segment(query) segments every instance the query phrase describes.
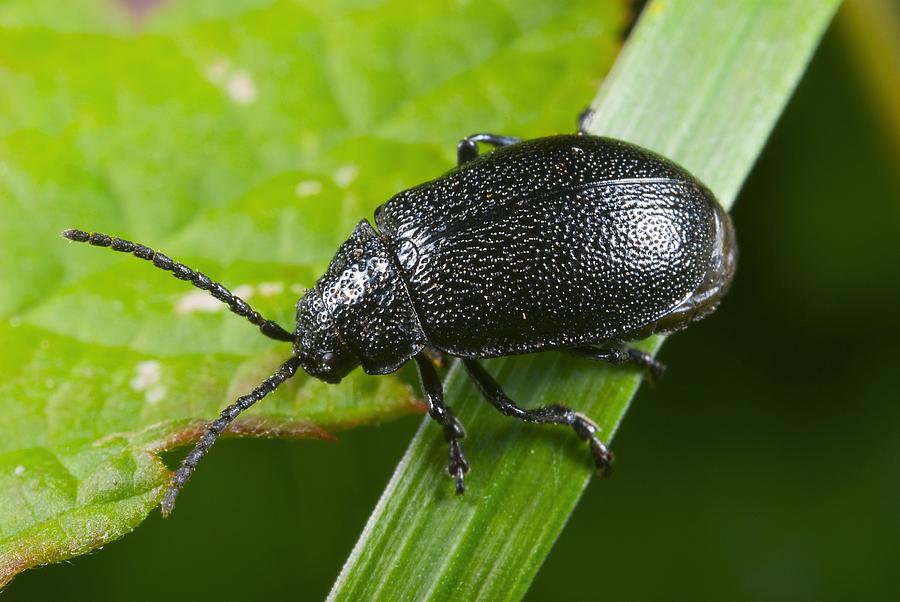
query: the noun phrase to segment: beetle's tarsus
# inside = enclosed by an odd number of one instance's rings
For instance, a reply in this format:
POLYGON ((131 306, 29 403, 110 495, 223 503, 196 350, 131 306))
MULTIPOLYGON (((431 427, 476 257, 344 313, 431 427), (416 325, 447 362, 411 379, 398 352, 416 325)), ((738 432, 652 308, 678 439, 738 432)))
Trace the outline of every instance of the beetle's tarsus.
POLYGON ((463 495, 465 492, 464 475, 469 471, 469 464, 465 457, 464 453, 458 440, 452 440, 449 444, 449 459, 448 472, 455 481, 455 489, 457 495, 463 495))
POLYGON ((601 461, 597 459, 597 452, 594 451, 597 475, 603 478, 608 478, 614 473, 613 462, 613 455, 609 453, 606 460, 601 461))
POLYGON ((628 347, 623 343, 617 342, 611 342, 601 347, 594 347, 588 346, 569 349, 571 353, 593 360, 606 362, 615 365, 630 364, 644 369, 650 383, 654 384, 662 378, 666 369, 666 365, 655 358, 650 354, 641 350, 628 347))
POLYGON ((466 137, 460 141, 457 146, 457 151, 458 167, 478 157, 479 153, 477 142, 485 143, 497 148, 521 142, 521 138, 500 135, 487 133, 479 133, 466 137))
MULTIPOLYGON (((568 410, 572 413, 571 424, 577 435, 589 444, 598 474, 603 477, 609 477, 612 473, 612 467, 614 459, 614 455, 597 435, 598 427, 594 422, 582 414, 568 410)), ((558 406, 564 408, 566 406, 558 406)))
POLYGON ((660 381, 663 377, 667 368, 665 364, 657 360, 650 354, 637 349, 628 348, 629 358, 629 362, 644 368, 647 378, 651 385, 660 381))
POLYGON ((469 470, 469 464, 464 453, 460 442, 465 436, 465 430, 450 408, 444 405, 443 388, 437 371, 426 353, 422 352, 415 356, 426 404, 430 417, 443 427, 444 437, 448 444, 448 474, 455 479, 456 492, 459 496, 465 492, 464 476, 469 470))
POLYGON ((460 440, 465 437, 465 433, 460 422, 454 417, 448 407, 449 423, 444 426, 444 436, 448 443, 449 450, 448 461, 448 472, 455 480, 456 495, 461 495, 465 493, 464 476, 469 472, 469 464, 461 445, 460 440))
POLYGON ((613 454, 597 435, 599 428, 594 422, 582 414, 570 410, 571 416, 567 416, 573 429, 579 437, 589 443, 598 473, 605 477, 610 475, 612 471, 613 454))

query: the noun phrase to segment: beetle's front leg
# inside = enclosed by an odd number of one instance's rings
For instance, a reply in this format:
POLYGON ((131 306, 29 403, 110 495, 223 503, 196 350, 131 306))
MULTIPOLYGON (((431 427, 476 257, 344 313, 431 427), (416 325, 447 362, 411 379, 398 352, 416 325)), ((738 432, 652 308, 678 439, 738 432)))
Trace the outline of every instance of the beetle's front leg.
POLYGON ((453 414, 450 408, 444 405, 442 384, 436 369, 427 355, 421 353, 415 356, 425 400, 430 417, 442 425, 449 448, 448 472, 455 480, 457 494, 463 494, 465 490, 464 481, 464 475, 469 471, 469 465, 461 446, 460 440, 465 437, 465 432, 460 422, 453 414))
POLYGON ((496 381, 477 361, 463 358, 463 363, 480 392, 503 414, 531 423, 551 423, 570 426, 581 439, 588 442, 597 468, 604 476, 610 473, 613 455, 597 435, 598 428, 595 423, 583 415, 563 405, 548 405, 531 410, 520 407, 505 393, 496 381))
POLYGON ((457 147, 458 165, 461 165, 476 158, 479 155, 477 143, 482 142, 490 145, 496 148, 521 142, 521 138, 485 133, 479 133, 466 137, 459 142, 457 147))
POLYGON ((579 356, 594 360, 602 361, 613 364, 631 364, 643 368, 649 377, 651 384, 661 379, 667 367, 648 353, 627 346, 623 343, 611 342, 602 347, 579 347, 568 350, 579 356))

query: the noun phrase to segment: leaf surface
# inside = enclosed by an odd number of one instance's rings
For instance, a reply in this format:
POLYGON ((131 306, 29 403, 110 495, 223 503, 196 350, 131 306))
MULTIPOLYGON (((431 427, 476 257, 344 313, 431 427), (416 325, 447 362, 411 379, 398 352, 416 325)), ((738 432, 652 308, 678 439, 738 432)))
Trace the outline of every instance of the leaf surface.
MULTIPOLYGON (((245 296, 255 309, 289 327, 297 297, 314 282, 354 224, 397 191, 450 169, 458 138, 487 129, 527 136, 573 129, 573 113, 586 102, 617 50, 617 31, 625 15, 617 2, 598 9, 587 1, 462 3, 229 1, 147 3, 82 0, 64 3, 22 0, 0 5, 0 256, 0 567, 0 585, 28 566, 57 561, 95 549, 135 528, 156 505, 169 472, 156 452, 195 440, 203 422, 270 373, 290 352, 288 346, 269 341, 199 292, 142 262, 105 250, 64 243, 57 233, 71 226, 114 234, 158 248, 245 296)), ((357 372, 336 388, 299 375, 236 424, 238 434, 330 438, 332 431, 422 411, 416 392, 402 377, 372 378, 357 372)))

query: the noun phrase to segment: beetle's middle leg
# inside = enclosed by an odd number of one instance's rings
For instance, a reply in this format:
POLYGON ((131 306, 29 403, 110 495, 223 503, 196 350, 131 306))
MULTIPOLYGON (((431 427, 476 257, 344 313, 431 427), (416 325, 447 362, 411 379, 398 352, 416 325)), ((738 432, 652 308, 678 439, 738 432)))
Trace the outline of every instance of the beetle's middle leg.
POLYGON ((444 405, 442 384, 439 375, 432 362, 426 354, 420 353, 415 356, 426 404, 430 417, 441 425, 444 431, 444 436, 449 446, 449 453, 448 472, 455 480, 457 494, 463 494, 465 490, 464 481, 464 475, 469 471, 469 465, 459 441, 466 436, 462 425, 452 412, 450 408, 444 405))
POLYGON ((477 143, 482 142, 490 145, 496 148, 521 142, 521 138, 485 133, 477 133, 463 139, 458 143, 457 148, 458 165, 461 165, 476 158, 479 153, 477 143))
POLYGON ((623 343, 611 342, 603 346, 595 347, 588 346, 572 348, 567 351, 589 359, 602 361, 617 365, 630 364, 643 368, 653 383, 661 379, 667 367, 648 353, 629 347, 623 343))
POLYGON ((604 475, 609 473, 613 455, 597 435, 598 428, 596 424, 586 417, 563 405, 549 405, 530 410, 518 406, 502 389, 493 377, 476 360, 463 358, 464 366, 480 391, 501 413, 530 423, 552 423, 570 426, 580 438, 588 442, 597 467, 604 475))

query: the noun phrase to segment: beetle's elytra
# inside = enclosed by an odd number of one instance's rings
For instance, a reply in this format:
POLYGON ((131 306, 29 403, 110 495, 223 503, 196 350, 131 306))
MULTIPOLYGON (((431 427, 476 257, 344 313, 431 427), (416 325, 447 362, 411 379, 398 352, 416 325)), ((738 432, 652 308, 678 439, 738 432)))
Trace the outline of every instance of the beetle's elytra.
POLYGON ((442 426, 449 445, 449 472, 461 494, 469 466, 460 444, 465 431, 444 401, 440 377, 425 351, 436 350, 459 358, 483 395, 503 413, 530 422, 568 425, 589 444, 598 469, 607 469, 612 455, 596 435, 597 427, 587 418, 560 404, 527 410, 510 399, 476 359, 557 349, 609 363, 632 363, 659 375, 664 367, 648 354, 626 347, 623 342, 680 329, 714 311, 733 278, 738 253, 731 221, 709 190, 681 167, 642 148, 620 141, 580 133, 528 140, 480 133, 459 142, 457 168, 438 178, 398 194, 375 211, 375 226, 363 219, 337 252, 324 276, 298 302, 294 334, 259 315, 247 303, 210 278, 145 246, 102 234, 67 229, 65 238, 134 254, 210 293, 273 339, 293 343, 293 354, 273 376, 221 412, 177 470, 161 506, 166 515, 200 459, 233 419, 296 373, 297 368, 333 384, 359 365, 369 374, 390 374, 412 358, 417 362, 429 415, 442 426), (496 148, 479 156, 478 141, 496 148))

